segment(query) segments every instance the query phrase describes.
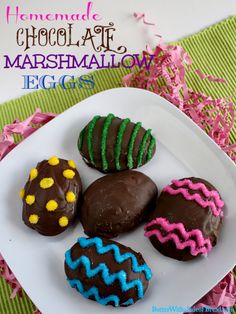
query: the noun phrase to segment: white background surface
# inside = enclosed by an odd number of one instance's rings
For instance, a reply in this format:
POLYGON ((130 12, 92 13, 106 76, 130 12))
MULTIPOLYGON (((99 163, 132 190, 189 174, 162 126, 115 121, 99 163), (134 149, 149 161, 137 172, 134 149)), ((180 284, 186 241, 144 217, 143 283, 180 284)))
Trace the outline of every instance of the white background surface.
MULTIPOLYGON (((139 12, 145 12, 148 20, 156 22, 158 28, 158 32, 163 35, 166 41, 176 40, 200 30, 232 15, 236 14, 236 0, 118 0, 94 0, 93 10, 97 12, 103 17, 100 22, 103 26, 112 21, 117 29, 114 35, 114 42, 118 45, 125 45, 128 49, 128 53, 139 53, 144 47, 147 42, 154 44, 153 30, 151 26, 148 31, 141 23, 137 23, 132 15, 134 11, 139 12)), ((18 4, 22 13, 79 13, 84 11, 87 1, 83 0, 54 0, 50 1, 46 0, 0 0, 0 103, 19 96, 29 91, 22 90, 23 82, 21 75, 30 74, 35 74, 39 75, 48 74, 54 74, 58 75, 66 74, 78 76, 84 72, 80 70, 27 70, 3 69, 3 55, 8 54, 12 57, 23 52, 22 47, 18 47, 16 43, 15 36, 16 30, 20 27, 27 27, 32 24, 39 28, 44 26, 48 28, 65 25, 66 27, 66 22, 57 23, 53 22, 41 23, 43 22, 24 22, 16 24, 12 22, 8 25, 6 24, 5 11, 6 5, 11 5, 12 9, 18 4)), ((81 48, 60 48, 52 47, 44 48, 36 47, 26 51, 30 54, 37 53, 62 53, 93 54, 91 47, 81 48)), ((74 22, 74 27, 78 36, 83 34, 86 27, 98 24, 93 22, 85 22, 74 22)))
POLYGON ((191 306, 231 270, 235 264, 236 258, 235 243, 236 231, 235 227, 236 221, 236 167, 226 154, 191 120, 174 106, 153 93, 138 89, 130 88, 109 90, 91 97, 66 111, 24 141, 11 152, 0 164, 0 178, 5 178, 0 190, 1 225, 0 232, 0 250, 18 279, 36 305, 45 314, 109 314, 113 313, 138 314, 151 314, 153 305, 159 307, 177 306, 182 307, 191 306), (143 235, 143 230, 141 226, 129 233, 121 235, 115 239, 141 253, 153 272, 153 278, 144 300, 125 309, 115 309, 111 307, 106 307, 85 299, 68 286, 64 272, 64 252, 73 245, 79 236, 84 236, 82 227, 80 223, 69 228, 63 233, 55 237, 43 237, 23 224, 21 217, 21 210, 22 202, 19 198, 18 191, 24 184, 30 169, 40 160, 48 158, 52 155, 67 159, 74 159, 77 164, 84 188, 103 174, 85 165, 76 147, 79 132, 92 116, 98 113, 105 115, 110 111, 123 118, 128 116, 133 121, 139 121, 142 116, 143 127, 151 128, 158 141, 156 153, 153 160, 138 170, 149 176, 157 184, 159 191, 174 178, 178 179, 188 176, 202 177, 211 182, 219 191, 225 203, 224 212, 224 224, 216 246, 210 253, 207 258, 202 257, 189 262, 180 262, 164 256, 155 250, 149 241, 143 235), (146 115, 147 110, 153 115, 146 115))

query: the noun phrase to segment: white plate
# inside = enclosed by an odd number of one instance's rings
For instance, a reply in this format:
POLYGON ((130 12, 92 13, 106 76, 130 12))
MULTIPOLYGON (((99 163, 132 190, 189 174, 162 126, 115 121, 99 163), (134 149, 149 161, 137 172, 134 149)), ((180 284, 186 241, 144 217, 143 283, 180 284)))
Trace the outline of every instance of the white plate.
POLYGON ((152 312, 152 307, 185 306, 190 306, 194 303, 217 283, 235 265, 236 259, 235 241, 236 233, 236 168, 232 161, 227 157, 214 142, 188 118, 165 100, 152 93, 138 89, 121 88, 106 91, 91 97, 71 108, 35 133, 21 144, 0 163, 0 178, 1 182, 0 195, 1 222, 0 233, 0 250, 28 294, 44 314, 60 314, 103 313, 120 312, 142 314, 152 312), (139 170, 150 176, 156 183, 160 190, 174 178, 181 178, 187 176, 196 176, 205 178, 211 182, 217 187, 226 203, 226 211, 224 225, 221 236, 217 245, 207 258, 201 258, 195 261, 183 263, 163 256, 157 252, 143 235, 142 227, 126 235, 119 237, 119 241, 141 252, 152 269, 154 274, 147 293, 143 300, 128 308, 115 309, 111 307, 106 307, 85 299, 69 286, 65 279, 64 268, 64 252, 71 247, 78 237, 83 235, 82 226, 79 224, 56 237, 44 237, 26 227, 21 220, 21 201, 18 197, 18 191, 24 185, 29 171, 38 161, 55 154, 63 158, 76 160, 83 183, 84 189, 102 174, 86 166, 78 153, 76 144, 79 133, 83 126, 96 114, 105 115, 111 112, 121 117, 129 117, 135 122, 141 120, 146 128, 152 128, 158 142, 157 152, 153 160, 139 170))

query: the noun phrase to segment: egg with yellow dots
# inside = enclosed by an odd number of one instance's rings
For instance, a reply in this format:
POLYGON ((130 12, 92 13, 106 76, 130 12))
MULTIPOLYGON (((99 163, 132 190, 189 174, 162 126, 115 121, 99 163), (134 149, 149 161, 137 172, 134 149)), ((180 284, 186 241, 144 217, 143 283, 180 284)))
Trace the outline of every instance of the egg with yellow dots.
POLYGON ((61 233, 74 223, 78 214, 78 209, 81 203, 82 191, 82 185, 80 176, 77 170, 76 163, 72 160, 68 160, 62 159, 56 156, 51 156, 48 160, 44 160, 38 163, 36 167, 31 168, 29 172, 28 180, 23 188, 19 189, 19 195, 23 202, 23 222, 29 227, 46 236, 53 236, 61 233))

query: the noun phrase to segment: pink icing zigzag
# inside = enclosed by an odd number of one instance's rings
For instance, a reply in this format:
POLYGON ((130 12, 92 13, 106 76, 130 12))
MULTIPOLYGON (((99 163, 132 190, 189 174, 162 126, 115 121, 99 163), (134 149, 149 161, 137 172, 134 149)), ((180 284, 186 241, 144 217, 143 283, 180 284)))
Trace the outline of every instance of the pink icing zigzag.
POLYGON ((193 256, 200 254, 205 254, 209 252, 212 248, 211 242, 209 238, 205 239, 202 233, 199 229, 195 229, 190 231, 186 231, 184 225, 181 223, 171 223, 165 218, 160 217, 153 220, 145 226, 145 236, 148 237, 154 236, 162 243, 172 240, 175 244, 177 249, 182 250, 186 248, 186 247, 190 247, 190 251, 193 256), (164 231, 170 233, 164 237, 161 232, 161 231, 156 229, 152 230, 148 230, 146 229, 153 226, 160 226, 164 231), (175 231, 173 230, 177 230, 182 234, 180 235, 184 238, 184 242, 182 242, 177 234, 171 232, 175 231), (189 238, 195 237, 196 241, 189 238))
POLYGON ((173 184, 178 187, 183 187, 181 186, 187 185, 190 189, 195 190, 199 190, 207 197, 211 197, 215 199, 215 202, 218 207, 222 207, 224 206, 224 202, 221 199, 219 193, 215 190, 208 190, 205 184, 198 182, 200 183, 194 183, 190 180, 189 179, 185 179, 183 180, 172 180, 172 184, 173 184))
POLYGON ((172 184, 179 188, 175 189, 174 189, 170 186, 164 187, 163 191, 168 193, 172 195, 182 194, 185 199, 190 200, 196 201, 198 204, 204 208, 209 207, 211 208, 213 215, 218 216, 219 216, 224 205, 224 202, 221 200, 218 192, 214 190, 213 191, 209 191, 206 186, 202 183, 194 183, 190 180, 188 179, 184 179, 186 180, 172 180, 172 184), (203 200, 203 199, 200 194, 194 193, 196 194, 190 194, 186 188, 182 188, 182 186, 186 186, 186 184, 189 189, 202 191, 201 192, 208 198, 210 197, 214 198, 214 201, 210 200, 203 200))

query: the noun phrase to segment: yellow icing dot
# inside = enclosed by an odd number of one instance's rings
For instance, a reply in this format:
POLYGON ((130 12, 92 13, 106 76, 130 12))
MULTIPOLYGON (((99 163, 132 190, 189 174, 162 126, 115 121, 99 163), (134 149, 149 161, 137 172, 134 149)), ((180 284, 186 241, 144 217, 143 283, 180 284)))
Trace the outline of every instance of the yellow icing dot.
POLYGON ((74 193, 70 191, 66 193, 66 199, 68 203, 73 203, 76 199, 76 197, 74 193))
POLYGON ((39 220, 39 216, 35 214, 33 214, 29 216, 29 222, 32 224, 37 224, 39 220))
POLYGON ((32 168, 30 172, 30 181, 33 181, 38 175, 38 170, 36 168, 32 168))
POLYGON ((25 190, 23 189, 21 189, 19 193, 20 198, 23 199, 25 194, 25 190))
POLYGON ((62 216, 59 220, 60 221, 58 221, 60 226, 62 227, 66 227, 68 225, 69 221, 67 217, 66 216, 62 216))
POLYGON ((51 166, 55 166, 58 165, 60 161, 59 160, 56 156, 52 156, 48 161, 48 162, 51 166))
POLYGON ((46 209, 49 211, 54 211, 58 208, 58 204, 55 200, 51 200, 49 201, 48 201, 46 205, 46 209))
POLYGON ((28 205, 31 205, 35 203, 35 196, 33 195, 27 195, 25 200, 28 205))
POLYGON ((75 160, 70 160, 69 159, 68 164, 71 168, 76 169, 76 165, 74 161, 75 160))
POLYGON ((40 187, 43 189, 47 189, 53 186, 54 182, 53 178, 49 177, 51 178, 45 178, 40 181, 40 187))
POLYGON ((63 171, 63 176, 68 179, 73 179, 75 175, 75 172, 74 171, 70 169, 67 169, 63 171))

